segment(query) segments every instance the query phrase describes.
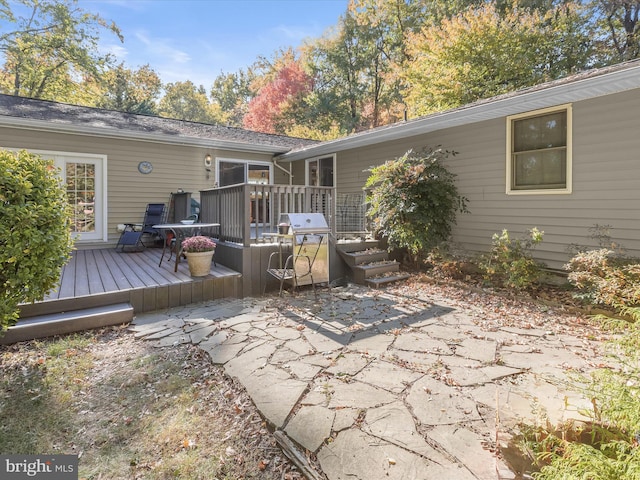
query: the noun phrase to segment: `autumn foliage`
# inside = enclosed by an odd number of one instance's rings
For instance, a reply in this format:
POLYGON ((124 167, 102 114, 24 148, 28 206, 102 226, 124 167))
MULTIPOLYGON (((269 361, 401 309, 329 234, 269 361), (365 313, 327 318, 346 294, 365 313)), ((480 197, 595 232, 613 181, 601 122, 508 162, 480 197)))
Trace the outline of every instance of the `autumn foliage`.
POLYGON ((264 85, 249 103, 247 115, 243 118, 243 124, 245 128, 266 133, 279 133, 279 124, 286 122, 285 114, 295 102, 299 100, 311 91, 313 86, 312 78, 305 73, 300 63, 294 60, 288 63, 278 71, 273 80, 264 85))

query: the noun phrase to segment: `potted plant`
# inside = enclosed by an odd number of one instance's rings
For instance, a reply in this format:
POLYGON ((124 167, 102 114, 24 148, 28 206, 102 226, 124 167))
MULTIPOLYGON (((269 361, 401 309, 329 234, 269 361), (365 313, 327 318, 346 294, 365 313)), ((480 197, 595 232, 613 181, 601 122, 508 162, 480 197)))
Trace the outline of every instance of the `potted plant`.
POLYGON ((211 263, 216 247, 216 243, 209 237, 199 235, 197 236, 189 237, 182 241, 181 248, 187 259, 191 275, 196 277, 203 276, 207 276, 210 272, 211 263))

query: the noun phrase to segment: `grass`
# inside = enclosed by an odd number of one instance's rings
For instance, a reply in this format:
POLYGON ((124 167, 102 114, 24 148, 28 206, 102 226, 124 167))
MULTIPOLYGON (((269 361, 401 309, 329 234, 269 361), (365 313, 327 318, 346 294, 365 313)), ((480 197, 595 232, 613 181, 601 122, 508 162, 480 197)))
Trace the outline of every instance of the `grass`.
POLYGON ((202 351, 190 346, 156 349, 148 342, 136 341, 131 334, 121 329, 109 329, 40 341, 27 342, 0 348, 0 452, 20 454, 74 454, 79 456, 79 477, 85 479, 229 479, 251 478, 272 479, 298 479, 303 477, 286 460, 243 390, 224 376, 221 369, 212 365, 202 351))

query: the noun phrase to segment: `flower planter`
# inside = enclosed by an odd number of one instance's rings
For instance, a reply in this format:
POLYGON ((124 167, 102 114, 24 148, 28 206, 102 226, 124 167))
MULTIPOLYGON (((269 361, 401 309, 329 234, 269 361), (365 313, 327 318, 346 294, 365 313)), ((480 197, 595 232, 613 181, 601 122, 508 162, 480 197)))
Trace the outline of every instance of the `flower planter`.
POLYGON ((206 276, 210 274, 211 262, 215 251, 211 251, 201 252, 185 252, 185 256, 186 255, 191 276, 198 277, 206 276))

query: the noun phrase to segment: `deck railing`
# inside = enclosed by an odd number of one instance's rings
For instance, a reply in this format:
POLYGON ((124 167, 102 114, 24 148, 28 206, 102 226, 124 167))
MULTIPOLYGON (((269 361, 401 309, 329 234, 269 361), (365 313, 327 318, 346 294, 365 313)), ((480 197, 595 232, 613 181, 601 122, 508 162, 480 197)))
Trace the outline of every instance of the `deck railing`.
POLYGON ((334 187, 314 187, 290 185, 245 184, 227 186, 200 191, 200 220, 205 223, 220 223, 219 234, 220 240, 234 242, 247 246, 263 238, 264 234, 276 232, 280 214, 285 213, 323 213, 331 229, 335 234, 334 197, 334 187))

